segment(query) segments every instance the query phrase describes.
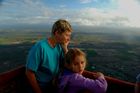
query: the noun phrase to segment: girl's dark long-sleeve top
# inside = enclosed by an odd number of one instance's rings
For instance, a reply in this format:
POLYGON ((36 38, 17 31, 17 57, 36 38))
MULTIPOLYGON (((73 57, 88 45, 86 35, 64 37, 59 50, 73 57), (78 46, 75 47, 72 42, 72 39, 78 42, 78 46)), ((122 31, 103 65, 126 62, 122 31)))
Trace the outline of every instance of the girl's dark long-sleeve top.
POLYGON ((104 77, 101 76, 95 80, 87 78, 86 78, 83 76, 77 73, 74 73, 68 70, 64 70, 64 72, 59 78, 59 82, 58 87, 59 93, 77 93, 81 90, 86 89, 90 90, 92 93, 105 93, 107 89, 107 82, 104 77))

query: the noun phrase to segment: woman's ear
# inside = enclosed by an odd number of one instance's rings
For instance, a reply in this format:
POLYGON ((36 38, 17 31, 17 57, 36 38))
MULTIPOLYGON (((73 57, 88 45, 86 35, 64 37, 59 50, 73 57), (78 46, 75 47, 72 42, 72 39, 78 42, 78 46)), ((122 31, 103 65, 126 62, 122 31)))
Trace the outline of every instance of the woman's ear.
POLYGON ((55 30, 54 35, 57 35, 58 33, 58 31, 56 31, 55 30))
POLYGON ((55 35, 60 35, 61 34, 57 29, 54 34, 55 35))

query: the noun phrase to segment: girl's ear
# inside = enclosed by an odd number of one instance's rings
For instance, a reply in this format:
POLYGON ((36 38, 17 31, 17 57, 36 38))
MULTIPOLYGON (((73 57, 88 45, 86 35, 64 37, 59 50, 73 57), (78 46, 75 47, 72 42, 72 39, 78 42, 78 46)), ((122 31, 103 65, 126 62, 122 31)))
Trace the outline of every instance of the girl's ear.
POLYGON ((68 65, 65 61, 64 65, 67 69, 68 65))
POLYGON ((70 69, 70 64, 66 63, 63 65, 68 69, 70 69))

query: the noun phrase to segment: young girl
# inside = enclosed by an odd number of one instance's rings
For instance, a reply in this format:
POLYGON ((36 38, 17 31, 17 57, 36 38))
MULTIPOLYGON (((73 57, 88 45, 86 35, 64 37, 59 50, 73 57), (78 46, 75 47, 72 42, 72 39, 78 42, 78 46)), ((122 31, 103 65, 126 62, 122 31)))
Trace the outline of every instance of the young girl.
POLYGON ((85 78, 82 74, 85 68, 86 64, 86 57, 85 53, 80 50, 80 49, 75 48, 73 49, 69 49, 69 50, 65 57, 65 64, 64 62, 65 68, 64 70, 59 77, 58 89, 59 93, 81 93, 81 91, 86 90, 90 91, 90 93, 105 93, 107 89, 107 83, 105 79, 103 74, 101 73, 97 73, 96 79, 95 80, 87 78, 85 78))

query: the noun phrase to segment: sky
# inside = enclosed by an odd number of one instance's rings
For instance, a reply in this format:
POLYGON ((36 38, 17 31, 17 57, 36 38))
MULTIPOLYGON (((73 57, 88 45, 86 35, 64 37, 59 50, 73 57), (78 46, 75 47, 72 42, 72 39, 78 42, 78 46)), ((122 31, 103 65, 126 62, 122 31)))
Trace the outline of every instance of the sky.
POLYGON ((140 5, 140 0, 0 0, 0 26, 4 26, 12 24, 13 25, 24 24, 28 25, 28 24, 32 25, 37 24, 51 24, 55 22, 56 20, 61 19, 65 19, 69 21, 72 25, 76 25, 95 26, 120 27, 140 27, 140 11, 139 13, 140 5))

